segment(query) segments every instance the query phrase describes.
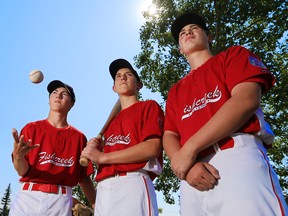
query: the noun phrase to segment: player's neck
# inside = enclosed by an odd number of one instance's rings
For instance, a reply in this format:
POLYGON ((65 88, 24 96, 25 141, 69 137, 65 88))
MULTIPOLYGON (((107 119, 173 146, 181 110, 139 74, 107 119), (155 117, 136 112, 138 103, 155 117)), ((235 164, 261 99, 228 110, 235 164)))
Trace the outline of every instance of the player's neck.
POLYGON ((213 56, 210 52, 209 50, 202 50, 204 51, 194 52, 192 53, 187 56, 186 57, 192 70, 194 70, 201 66, 202 65, 213 56))
POLYGON ((63 115, 60 113, 50 112, 48 116, 47 121, 53 126, 57 128, 65 128, 69 126, 69 125, 67 121, 67 115, 63 115))
POLYGON ((132 95, 134 96, 121 96, 120 99, 122 110, 127 108, 136 103, 139 101, 138 98, 138 96, 136 95, 132 95))

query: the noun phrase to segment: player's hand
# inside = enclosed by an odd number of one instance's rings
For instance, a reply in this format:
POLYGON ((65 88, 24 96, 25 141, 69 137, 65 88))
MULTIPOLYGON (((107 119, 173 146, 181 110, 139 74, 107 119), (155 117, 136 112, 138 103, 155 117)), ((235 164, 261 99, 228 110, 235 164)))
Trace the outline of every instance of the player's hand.
POLYGON ((86 147, 83 150, 81 154, 81 157, 85 157, 94 162, 98 164, 100 164, 100 158, 104 153, 102 151, 102 144, 99 138, 91 138, 87 143, 86 147))
POLYGON ((186 180, 188 184, 200 191, 207 191, 214 188, 220 178, 220 176, 218 171, 215 167, 208 163, 204 162, 198 162, 193 165, 193 166, 189 171, 186 177, 186 180))
POLYGON ((195 156, 187 154, 187 152, 183 151, 183 148, 182 148, 175 153, 174 154, 171 160, 171 167, 175 175, 181 180, 182 180, 186 179, 186 175, 193 165, 194 162, 196 158, 196 154, 195 156))
POLYGON ((103 149, 103 142, 102 138, 94 137, 95 138, 91 138, 87 143, 87 146, 91 146, 98 149, 100 151, 104 150, 103 149))
POLYGON ((18 132, 14 127, 12 130, 12 135, 14 140, 14 144, 13 155, 14 159, 16 159, 23 158, 27 153, 33 149, 38 148, 40 146, 39 144, 31 145, 32 140, 30 138, 27 143, 24 141, 24 137, 22 134, 19 138, 18 132))

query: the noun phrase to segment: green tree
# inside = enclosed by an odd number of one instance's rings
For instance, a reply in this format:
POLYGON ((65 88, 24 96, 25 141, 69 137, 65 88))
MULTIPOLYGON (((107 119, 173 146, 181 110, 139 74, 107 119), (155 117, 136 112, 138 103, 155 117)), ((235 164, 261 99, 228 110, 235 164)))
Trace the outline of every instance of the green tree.
MULTIPOLYGON (((72 193, 74 198, 75 198, 85 205, 89 207, 92 207, 89 201, 85 195, 80 185, 78 183, 78 185, 72 188, 72 193)), ((96 182, 94 180, 95 178, 96 168, 94 165, 94 169, 95 171, 94 173, 90 175, 90 177, 95 187, 96 187, 96 182)))
POLYGON ((9 184, 2 199, 1 200, 2 208, 0 208, 0 212, 1 216, 8 216, 9 212, 11 199, 10 200, 11 190, 11 184, 9 184))
MULTIPOLYGON (((287 166, 288 162, 287 151, 288 153, 287 142, 288 137, 287 130, 288 84, 287 67, 288 52, 287 44, 288 40, 287 31, 287 16, 288 0, 263 0, 259 1, 249 0, 244 1, 238 0, 205 0, 201 1, 173 0, 153 0, 153 4, 157 7, 157 14, 151 14, 147 11, 142 13, 146 21, 140 29, 141 52, 134 57, 135 64, 140 70, 141 77, 145 86, 153 92, 160 92, 163 99, 160 103, 164 107, 168 91, 170 87, 189 72, 189 66, 184 57, 179 54, 178 47, 169 31, 174 18, 186 11, 192 11, 196 12, 204 17, 212 33, 214 33, 214 39, 211 53, 216 54, 224 50, 233 45, 241 45, 249 49, 258 55, 277 79, 276 85, 266 94, 262 97, 262 107, 265 113, 266 120, 269 122, 276 136, 276 140, 272 149, 268 151, 269 156, 276 171, 280 178, 280 182, 287 200, 288 171, 287 166)), ((163 192, 166 202, 170 203, 174 203, 174 199, 171 195, 179 189, 179 181, 173 174, 170 168, 169 160, 165 156, 164 170, 163 174, 156 180, 156 189, 163 192)))

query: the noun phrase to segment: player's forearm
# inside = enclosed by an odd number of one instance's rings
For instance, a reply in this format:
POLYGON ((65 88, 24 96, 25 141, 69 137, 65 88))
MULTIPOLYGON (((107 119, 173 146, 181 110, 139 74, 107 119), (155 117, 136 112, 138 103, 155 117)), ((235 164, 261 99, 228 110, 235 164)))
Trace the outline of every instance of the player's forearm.
POLYGON ((174 153, 178 151, 181 147, 179 137, 175 132, 169 131, 165 131, 163 137, 163 147, 165 152, 170 160, 173 156, 174 153))
POLYGON ((104 154, 102 156, 100 159, 99 163, 102 164, 115 164, 132 163, 143 162, 156 157, 158 156, 162 148, 161 138, 152 138, 128 148, 121 150, 104 154))
MULTIPOLYGON (((193 154, 197 154, 201 151, 217 142, 222 139, 232 134, 244 125, 252 116, 260 105, 259 95, 261 95, 259 88, 259 92, 244 96, 240 94, 240 95, 237 94, 231 97, 218 111, 214 116, 185 143, 183 151, 189 152, 193 154)), ((252 90, 257 91, 257 87, 252 85, 248 89, 252 90)), ((242 89, 240 87, 240 92, 247 88, 242 89)))
POLYGON ((21 158, 15 157, 13 157, 13 163, 14 167, 17 172, 19 176, 23 176, 27 173, 29 169, 29 165, 25 158, 26 157, 19 157, 21 158))
POLYGON ((80 182, 79 183, 85 195, 89 201, 92 207, 93 205, 94 207, 95 202, 96 194, 95 188, 92 181, 91 180, 88 176, 86 177, 80 182))

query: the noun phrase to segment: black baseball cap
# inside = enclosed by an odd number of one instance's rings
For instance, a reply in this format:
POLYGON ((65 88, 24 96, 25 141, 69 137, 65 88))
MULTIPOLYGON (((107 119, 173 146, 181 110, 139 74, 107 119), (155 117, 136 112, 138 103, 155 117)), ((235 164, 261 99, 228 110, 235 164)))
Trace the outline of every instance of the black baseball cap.
POLYGON ((59 80, 54 80, 52 81, 48 84, 47 89, 49 93, 49 95, 56 89, 60 87, 64 87, 67 91, 68 93, 71 97, 74 102, 76 101, 75 93, 74 92, 73 88, 69 85, 59 80))
POLYGON ((189 12, 188 12, 181 15, 177 18, 176 18, 172 24, 171 29, 172 34, 177 43, 178 43, 179 39, 179 34, 182 29, 187 25, 191 24, 195 24, 199 26, 203 29, 209 32, 211 32, 210 31, 206 25, 206 24, 203 18, 197 14, 189 12))
POLYGON ((137 73, 132 66, 127 60, 123 59, 120 58, 115 60, 110 64, 109 69, 111 75, 114 81, 115 81, 115 78, 117 71, 123 68, 129 68, 135 76, 136 77, 138 82, 140 82, 140 78, 137 73))

